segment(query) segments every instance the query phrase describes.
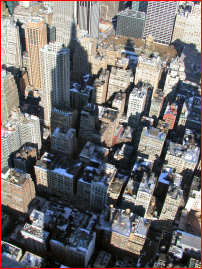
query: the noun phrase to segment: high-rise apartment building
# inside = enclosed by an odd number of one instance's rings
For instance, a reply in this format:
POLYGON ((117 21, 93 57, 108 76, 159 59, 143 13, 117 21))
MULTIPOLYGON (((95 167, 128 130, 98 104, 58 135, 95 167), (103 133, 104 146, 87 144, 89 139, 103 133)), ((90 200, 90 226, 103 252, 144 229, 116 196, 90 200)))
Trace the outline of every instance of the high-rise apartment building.
POLYGON ((142 89, 134 88, 132 92, 130 93, 128 106, 127 115, 128 118, 130 123, 133 124, 134 124, 138 123, 139 119, 140 119, 141 115, 144 111, 146 100, 147 95, 147 91, 144 89, 142 89))
POLYGON ((98 38, 99 34, 99 27, 100 11, 99 2, 97 1, 87 1, 89 2, 83 1, 79 1, 77 4, 77 14, 78 24, 80 29, 85 31, 88 32, 89 35, 94 38, 98 38))
POLYGON ((15 118, 14 115, 6 124, 2 125, 1 139, 2 143, 1 152, 1 164, 2 168, 8 166, 8 160, 10 156, 10 154, 14 152, 20 148, 20 147, 26 143, 32 143, 36 145, 39 151, 41 148, 41 139, 40 122, 38 117, 32 115, 26 114, 25 115, 18 113, 15 118))
POLYGON ((1 120, 2 122, 7 121, 11 113, 11 111, 19 106, 19 98, 17 86, 14 78, 12 74, 11 73, 4 70, 2 70, 1 73, 1 120))
POLYGON ((185 5, 179 5, 178 13, 177 14, 174 29, 172 40, 172 42, 179 40, 187 44, 195 44, 198 51, 201 51, 201 5, 200 1, 196 1, 194 2, 188 2, 187 1, 185 5))
POLYGON ((180 206, 182 206, 183 200, 183 192, 180 188, 180 186, 176 185, 173 183, 171 183, 168 189, 168 192, 165 199, 163 207, 161 211, 159 219, 162 220, 164 220, 172 222, 174 221, 177 213, 180 206))
POLYGON ((22 65, 22 59, 21 44, 20 39, 19 28, 16 24, 12 17, 1 17, 1 26, 2 30, 1 41, 1 65, 6 64, 4 65, 10 66, 21 67, 22 65))
POLYGON ((97 104, 101 104, 105 103, 107 94, 107 90, 108 86, 110 72, 107 69, 106 71, 102 71, 101 75, 96 79, 95 80, 93 85, 95 89, 95 101, 97 104))
POLYGON ((162 132, 161 133, 159 129, 152 127, 144 127, 144 128, 141 135, 140 142, 138 148, 138 154, 147 157, 148 159, 155 160, 156 156, 156 155, 160 156, 163 148, 166 137, 166 134, 162 132))
POLYGON ((112 69, 110 75, 108 87, 107 98, 107 100, 109 100, 111 96, 112 98, 113 93, 118 92, 121 90, 124 92, 128 87, 130 84, 131 80, 133 77, 131 70, 125 70, 121 68, 116 67, 112 67, 112 69))
POLYGON ((51 118, 51 131, 53 132, 56 128, 60 128, 61 129, 65 132, 70 128, 75 128, 75 124, 77 121, 78 113, 79 112, 75 110, 66 112, 56 108, 54 108, 52 109, 51 118))
POLYGON ((180 173, 185 172, 187 169, 187 173, 189 171, 190 174, 192 174, 196 167, 198 162, 199 156, 199 151, 200 151, 198 147, 194 145, 183 145, 171 142, 170 141, 169 145, 165 160, 168 162, 168 165, 176 169, 177 172, 180 173))
POLYGON ((42 69, 40 57, 40 50, 46 43, 47 45, 47 28, 44 22, 42 21, 36 21, 32 20, 26 24, 26 30, 25 28, 26 36, 26 45, 28 53, 29 58, 30 76, 30 81, 31 85, 35 88, 41 89, 43 88, 42 75, 42 69))
POLYGON ((145 24, 144 33, 144 37, 146 37, 149 35, 153 36, 154 40, 157 42, 164 44, 169 45, 171 41, 176 14, 177 12, 178 2, 172 1, 166 2, 168 1, 150 1, 148 2, 147 11, 145 24))
POLYGON ((149 112, 149 117, 153 117, 157 119, 159 118, 161 110, 163 105, 164 97, 163 91, 161 89, 157 89, 156 92, 155 90, 152 96, 151 104, 149 112))
POLYGON ((29 204, 35 197, 35 190, 34 183, 31 178, 29 174, 27 174, 20 170, 14 169, 10 169, 6 168, 2 170, 1 175, 1 194, 2 204, 11 208, 19 212, 26 213, 27 213, 29 204))
POLYGON ((166 110, 163 116, 163 120, 168 124, 168 128, 171 129, 173 129, 175 125, 176 118, 177 116, 178 108, 177 104, 173 103, 173 104, 167 106, 166 110))
POLYGON ((156 90, 158 87, 159 81, 160 81, 163 69, 162 66, 162 62, 160 58, 161 57, 153 57, 141 56, 138 58, 138 62, 135 75, 135 84, 137 85, 138 82, 142 82, 149 83, 153 88, 153 90, 156 90))
POLYGON ((51 43, 41 48, 40 53, 41 64, 42 68, 43 86, 42 106, 44 107, 44 119, 47 125, 50 125, 51 112, 54 106, 55 107, 66 111, 69 107, 69 99, 70 77, 70 68, 69 51, 67 48, 63 48, 62 44, 58 42, 54 42, 56 43, 51 43))

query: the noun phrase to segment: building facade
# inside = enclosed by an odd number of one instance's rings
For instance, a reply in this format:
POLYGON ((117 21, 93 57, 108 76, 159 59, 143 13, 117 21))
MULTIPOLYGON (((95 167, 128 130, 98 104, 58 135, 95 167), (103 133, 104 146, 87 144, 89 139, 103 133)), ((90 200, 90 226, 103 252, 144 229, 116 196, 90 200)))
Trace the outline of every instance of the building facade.
POLYGON ((144 38, 148 36, 149 35, 153 36, 156 42, 164 44, 169 45, 171 41, 175 19, 177 11, 178 3, 176 2, 172 2, 160 1, 162 2, 154 1, 150 1, 152 2, 148 2, 146 18, 145 26, 144 31, 144 38))
POLYGON ((20 170, 14 169, 7 169, 9 168, 2 170, 1 175, 1 189, 2 205, 7 206, 12 209, 25 214, 27 213, 29 204, 35 197, 35 190, 34 183, 31 178, 29 174, 27 174, 20 170))
POLYGON ((66 111, 69 107, 69 102, 70 102, 69 98, 70 78, 70 70, 69 49, 63 48, 62 44, 57 42, 58 43, 51 43, 45 46, 40 50, 41 64, 42 68, 43 84, 43 89, 42 104, 44 108, 44 119, 47 125, 50 125, 51 113, 53 107, 55 107, 66 111))
POLYGON ((43 87, 42 75, 43 69, 41 65, 40 53, 40 49, 45 45, 47 44, 47 28, 44 22, 42 21, 31 21, 26 24, 25 34, 26 38, 26 46, 29 58, 30 76, 29 75, 31 85, 35 88, 42 89, 43 87))

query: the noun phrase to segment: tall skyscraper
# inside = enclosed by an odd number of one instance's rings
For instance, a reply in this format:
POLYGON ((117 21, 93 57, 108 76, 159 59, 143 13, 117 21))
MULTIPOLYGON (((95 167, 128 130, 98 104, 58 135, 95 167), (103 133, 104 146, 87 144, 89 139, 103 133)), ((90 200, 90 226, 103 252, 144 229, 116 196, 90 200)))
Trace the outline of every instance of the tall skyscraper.
POLYGON ((3 70, 1 72, 1 118, 2 122, 5 121, 7 121, 9 116, 11 113, 11 111, 19 106, 19 98, 17 86, 13 76, 10 72, 5 72, 7 71, 3 70))
POLYGON ((12 17, 11 18, 5 17, 1 17, 1 27, 2 31, 1 38, 1 65, 5 64, 9 66, 21 67, 22 65, 21 45, 20 40, 19 32, 19 28, 14 21, 12 17))
POLYGON ((40 50, 46 43, 47 45, 47 29, 45 23, 42 21, 37 21, 31 20, 33 21, 28 22, 26 26, 26 43, 29 59, 30 65, 29 63, 30 69, 30 81, 31 85, 35 88, 42 89, 42 71, 40 59, 40 50))
POLYGON ((72 27, 76 12, 76 2, 74 1, 55 1, 49 2, 51 1, 46 1, 45 5, 51 6, 53 13, 52 25, 56 27, 56 42, 60 42, 66 46, 68 46, 70 41, 72 38, 72 27))
POLYGON ((69 99, 70 77, 70 66, 69 53, 69 49, 63 48, 62 43, 58 42, 54 42, 56 43, 51 43, 43 47, 40 52, 41 54, 41 58, 43 81, 43 88, 42 105, 44 108, 44 117, 45 123, 46 121, 49 126, 51 115, 52 106, 63 110, 67 110, 69 106, 69 99))
POLYGON ((80 1, 78 2, 77 11, 77 16, 79 28, 88 32, 88 33, 91 37, 98 38, 99 32, 99 16, 100 18, 99 2, 97 1, 80 1))
POLYGON ((178 2, 174 1, 148 1, 147 12, 145 26, 144 33, 144 37, 146 37, 149 35, 153 36, 155 41, 161 43, 169 45, 171 41, 175 20, 178 4, 178 2))

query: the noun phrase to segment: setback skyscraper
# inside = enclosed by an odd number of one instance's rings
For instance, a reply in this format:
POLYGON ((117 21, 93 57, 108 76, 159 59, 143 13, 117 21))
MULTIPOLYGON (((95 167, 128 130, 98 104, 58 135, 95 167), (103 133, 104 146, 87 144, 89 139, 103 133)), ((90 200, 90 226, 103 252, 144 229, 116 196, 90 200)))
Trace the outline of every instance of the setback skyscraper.
POLYGON ((70 77, 70 72, 69 51, 67 48, 63 48, 62 43, 58 42, 54 42, 56 43, 51 43, 45 46, 41 50, 41 59, 43 79, 43 88, 42 105, 44 108, 44 117, 45 123, 49 126, 50 122, 52 106, 63 110, 67 110, 69 106, 69 99, 70 77))

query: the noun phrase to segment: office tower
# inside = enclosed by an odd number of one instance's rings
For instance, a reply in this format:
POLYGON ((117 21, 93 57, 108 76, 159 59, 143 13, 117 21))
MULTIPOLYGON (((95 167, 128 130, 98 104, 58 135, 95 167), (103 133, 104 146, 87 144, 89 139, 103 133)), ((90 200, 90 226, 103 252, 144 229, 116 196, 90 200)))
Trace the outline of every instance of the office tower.
POLYGON ((48 3, 51 7, 53 12, 52 25, 55 26, 56 30, 56 41, 68 46, 71 39, 74 38, 74 33, 72 32, 73 28, 72 29, 73 22, 75 15, 76 2, 74 1, 53 1, 52 3, 48 3))
POLYGON ((163 116, 163 120, 168 124, 168 128, 172 130, 174 128, 177 115, 178 109, 178 108, 177 104, 173 103, 173 104, 167 106, 166 110, 163 116))
POLYGON ((170 1, 169 2, 165 1, 152 1, 148 2, 146 18, 144 32, 144 38, 148 36, 149 35, 153 36, 154 40, 157 42, 164 44, 169 45, 171 41, 173 30, 175 20, 178 4, 178 2, 170 1))
POLYGON ((37 188, 40 193, 47 193, 53 195, 53 194, 66 200, 73 198, 76 188, 76 177, 77 177, 81 167, 76 163, 70 160, 63 154, 52 154, 46 152, 36 164, 34 167, 36 176, 36 180, 37 188))
POLYGON ((26 45, 28 53, 29 58, 30 76, 30 80, 31 86, 35 87, 33 88, 43 89, 42 75, 43 69, 41 65, 40 53, 40 49, 45 45, 47 44, 47 29, 45 23, 42 21, 34 21, 34 20, 27 23, 26 26, 25 33, 26 31, 26 45))
POLYGON ((104 21, 107 20, 105 21, 109 21, 111 22, 113 18, 117 15, 120 9, 119 6, 120 8, 120 1, 100 1, 100 19, 104 21))
POLYGON ((140 119, 141 116, 144 112, 146 100, 147 95, 147 91, 143 88, 143 89, 134 88, 130 94, 129 99, 127 114, 128 119, 130 124, 135 125, 133 124, 137 124, 140 119))
POLYGON ((109 100, 111 96, 112 98, 113 93, 118 92, 119 92, 121 89, 124 93, 130 84, 131 80, 133 76, 131 70, 124 70, 124 69, 113 66, 111 70, 108 87, 107 98, 107 100, 109 100))
POLYGON ((187 1, 185 5, 180 5, 181 3, 179 5, 178 12, 176 17, 174 29, 172 38, 172 42, 179 40, 187 44, 195 44, 196 48, 200 53, 201 49, 201 5, 200 1, 196 1, 198 2, 188 2, 187 1))
POLYGON ((30 203, 35 197, 35 190, 34 183, 31 178, 29 174, 27 174, 20 170, 6 168, 2 170, 1 175, 1 195, 2 203, 3 205, 22 213, 28 213, 28 207, 30 203))
POLYGON ((17 86, 13 76, 11 73, 4 70, 2 70, 1 73, 1 120, 2 122, 7 121, 13 109, 18 108, 19 104, 19 98, 17 86))
POLYGON ((125 36, 136 38, 142 38, 144 29, 145 19, 145 14, 146 13, 133 10, 124 10, 117 15, 117 20, 116 35, 125 36))
POLYGON ((100 18, 99 3, 98 1, 91 1, 87 2, 83 1, 79 1, 77 4, 77 12, 78 24, 80 29, 86 31, 89 35, 90 36, 94 38, 98 38, 99 34, 99 22, 100 18))
POLYGON ((164 99, 164 95, 162 90, 160 89, 156 89, 156 91, 154 91, 151 101, 151 104, 149 112, 149 117, 155 117, 153 118, 158 119, 160 115, 161 110, 163 105, 164 99))
POLYGON ((159 82, 161 78, 162 72, 163 71, 161 58, 159 57, 153 57, 142 56, 138 57, 138 62, 135 75, 135 84, 136 86, 138 82, 142 82, 149 83, 153 88, 153 90, 156 90, 158 87, 159 82))
POLYGON ((132 10, 144 12, 146 13, 147 9, 148 1, 132 1, 132 8, 131 6, 132 10))
POLYGON ((74 157, 75 154, 77 150, 77 145, 76 130, 72 128, 68 129, 68 131, 66 132, 64 132, 58 128, 56 128, 51 137, 51 148, 52 150, 57 152, 61 152, 69 156, 70 157, 74 157))
POLYGON ((22 59, 21 44, 20 39, 19 28, 16 24, 16 23, 12 17, 6 18, 8 17, 1 17, 1 27, 2 31, 1 38, 1 65, 6 64, 4 65, 10 66, 21 67, 22 65, 22 59))
POLYGON ((69 103, 70 73, 70 68, 69 49, 63 47, 61 43, 57 42, 55 43, 51 43, 43 47, 40 51, 40 56, 42 69, 43 87, 42 105, 44 108, 44 119, 45 123, 49 126, 50 125, 51 111, 54 107, 61 109, 65 111, 69 108, 69 103))
POLYGON ((166 135, 158 129, 153 127, 144 127, 142 132, 138 148, 138 154, 146 157, 151 160, 155 160, 157 154, 158 158, 161 154, 164 144, 166 137, 166 135))
POLYGON ((1 130, 2 130, 1 135, 2 146, 1 157, 1 164, 2 168, 8 166, 8 160, 11 154, 20 148, 20 147, 26 143, 32 143, 36 145, 38 150, 42 149, 41 148, 41 138, 40 125, 39 118, 35 116, 27 114, 23 115, 23 114, 18 113, 15 118, 14 115, 7 123, 2 125, 1 130))

